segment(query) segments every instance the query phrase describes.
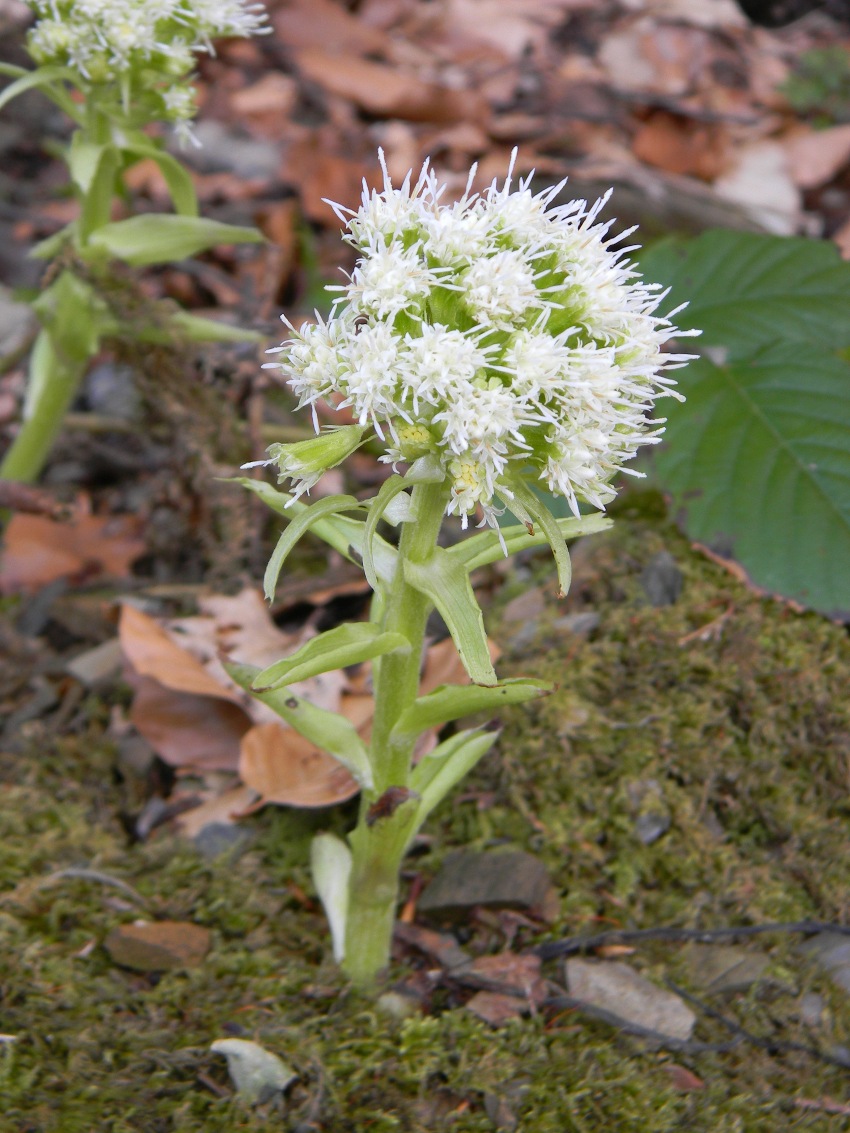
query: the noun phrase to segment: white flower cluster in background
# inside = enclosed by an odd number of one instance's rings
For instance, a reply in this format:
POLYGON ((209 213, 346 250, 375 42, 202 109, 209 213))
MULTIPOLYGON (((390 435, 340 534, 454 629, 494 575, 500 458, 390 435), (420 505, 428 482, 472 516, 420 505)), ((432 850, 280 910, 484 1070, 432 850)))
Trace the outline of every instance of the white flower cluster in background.
POLYGON ((663 422, 650 416, 656 397, 677 394, 668 372, 691 356, 663 352, 664 342, 679 333, 668 318, 655 314, 665 292, 642 281, 616 245, 607 235, 610 225, 596 220, 608 196, 590 206, 580 199, 551 208, 564 182, 533 195, 528 178, 512 184, 512 166, 501 189, 495 182, 481 195, 472 193, 473 169, 461 200, 442 204, 443 191, 427 161, 416 183, 409 174, 400 188, 393 188, 382 154, 383 192, 365 190, 358 212, 334 206, 361 256, 329 319, 302 326, 279 349, 281 366, 302 407, 325 400, 338 409, 349 408, 358 424, 371 427, 386 444, 386 461, 408 461, 436 452, 452 488, 447 510, 465 517, 479 510, 486 522, 495 523, 495 497, 512 506, 511 482, 522 476, 565 498, 577 516, 581 500, 601 509, 616 495, 611 480, 641 445, 659 441, 663 422))
POLYGON ((193 71, 196 52, 213 52, 212 41, 217 38, 244 37, 268 32, 263 4, 231 0, 26 0, 38 19, 28 38, 28 49, 38 64, 59 64, 74 70, 85 86, 104 87, 118 82, 124 94, 134 85, 149 92, 156 89, 163 117, 180 125, 193 119, 195 111, 194 91, 185 78, 193 71))

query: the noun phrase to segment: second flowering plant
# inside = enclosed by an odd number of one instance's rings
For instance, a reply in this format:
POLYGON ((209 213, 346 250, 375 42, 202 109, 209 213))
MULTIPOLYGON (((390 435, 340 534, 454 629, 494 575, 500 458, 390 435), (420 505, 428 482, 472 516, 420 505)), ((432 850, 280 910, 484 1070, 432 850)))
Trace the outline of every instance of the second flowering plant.
POLYGON ((309 528, 363 568, 374 593, 370 621, 333 628, 262 672, 233 665, 233 675, 302 734, 345 764, 362 787, 360 817, 347 842, 325 833, 313 843, 313 877, 329 918, 336 957, 353 980, 367 987, 388 962, 402 856, 429 813, 492 746, 497 734, 481 727, 455 731, 416 762, 418 737, 465 717, 538 697, 547 687, 529 679, 497 679, 469 573, 501 555, 546 542, 554 552, 562 594, 571 583, 567 538, 602 530, 610 522, 598 512, 616 495, 612 480, 643 444, 658 442, 664 422, 651 417, 655 398, 675 394, 669 372, 689 356, 663 352, 676 327, 656 312, 664 292, 642 282, 597 217, 606 200, 553 205, 564 184, 534 194, 527 179, 473 193, 474 168, 460 201, 443 203, 444 190, 427 162, 418 178, 394 188, 384 165, 384 190, 365 193, 358 211, 337 210, 360 257, 329 318, 305 325, 280 347, 277 363, 302 405, 312 408, 316 439, 271 447, 268 460, 295 489, 289 494, 252 479, 243 481, 289 521, 266 571, 266 593, 272 595, 286 555, 309 528), (372 666, 376 712, 368 745, 350 723, 299 696, 298 682, 326 671, 369 660, 372 666), (323 474, 367 441, 380 442, 393 472, 371 500, 336 494, 306 505, 301 498, 323 474), (436 607, 450 632, 472 684, 444 685, 420 697, 419 680, 426 620, 436 607), (486 530, 443 549, 438 539, 445 515, 455 514, 465 529, 471 516, 486 530), (349 423, 320 431, 315 409, 320 400, 349 415, 349 423), (546 494, 565 497, 574 516, 558 520, 545 501, 546 494), (397 544, 378 533, 381 520, 400 529, 397 544), (506 508, 519 521, 514 527, 498 525, 506 508), (598 510, 583 516, 581 501, 598 510))

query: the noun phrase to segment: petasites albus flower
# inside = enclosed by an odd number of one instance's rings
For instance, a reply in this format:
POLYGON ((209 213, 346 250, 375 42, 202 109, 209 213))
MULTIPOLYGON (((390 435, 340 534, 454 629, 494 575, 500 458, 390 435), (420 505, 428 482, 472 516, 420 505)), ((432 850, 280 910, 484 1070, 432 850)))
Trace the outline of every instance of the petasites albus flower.
POLYGON ((180 132, 185 133, 195 113, 194 91, 187 79, 194 67, 196 52, 213 53, 213 39, 247 36, 268 32, 263 4, 235 0, 25 0, 38 18, 28 37, 28 49, 38 64, 57 64, 69 68, 88 91, 107 96, 113 87, 128 109, 131 99, 153 102, 151 116, 174 122, 180 132))
POLYGON ((384 440, 386 462, 409 462, 427 453, 436 454, 450 488, 446 510, 466 518, 475 512, 494 524, 499 500, 521 514, 514 486, 524 480, 565 498, 576 516, 582 501, 602 510, 615 495, 614 478, 643 445, 659 442, 664 421, 653 417, 653 402, 664 395, 680 398, 669 372, 691 356, 664 352, 664 343, 680 333, 667 316, 656 313, 666 294, 657 284, 645 283, 617 245, 634 230, 609 239, 610 222, 597 220, 610 193, 592 205, 579 200, 556 204, 565 182, 533 194, 529 177, 513 183, 513 159, 503 186, 495 182, 480 195, 472 191, 474 167, 461 200, 443 204, 445 190, 427 161, 415 183, 411 174, 394 189, 381 153, 383 191, 365 190, 357 212, 333 205, 360 257, 347 284, 339 287, 331 318, 300 327, 278 349, 280 366, 303 407, 325 401, 337 409, 349 409, 358 425, 384 440))

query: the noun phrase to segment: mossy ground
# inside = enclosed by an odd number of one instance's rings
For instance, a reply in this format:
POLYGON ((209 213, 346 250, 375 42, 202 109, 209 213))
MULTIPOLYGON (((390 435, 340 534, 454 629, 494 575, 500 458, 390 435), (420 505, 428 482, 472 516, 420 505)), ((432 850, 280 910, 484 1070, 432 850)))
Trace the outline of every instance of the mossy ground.
MULTIPOLYGON (((772 1054, 745 1044, 728 1054, 671 1055, 571 1013, 521 1020, 494 1031, 448 1000, 434 1014, 395 1022, 347 991, 330 961, 323 918, 303 894, 312 892, 305 862, 310 830, 329 818, 267 810, 250 822, 260 837, 241 859, 208 862, 170 836, 131 847, 120 823, 121 792, 105 731, 109 708, 93 698, 71 732, 58 738, 32 723, 24 746, 0 761, 0 983, 3 1032, 19 1037, 0 1048, 0 1129, 14 1133, 212 1133, 235 1130, 484 1130, 748 1133, 847 1129, 850 1119, 799 1106, 798 1099, 846 1101, 849 1073, 802 1054, 772 1054), (150 916, 192 920, 212 929, 214 946, 201 968, 154 977, 118 969, 100 946, 109 929, 140 914, 120 890, 95 882, 48 876, 72 864, 123 878, 145 898, 150 916), (281 1106, 248 1111, 229 1095, 225 1063, 208 1046, 227 1034, 254 1038, 292 1064, 300 1079, 281 1106), (683 1093, 669 1069, 675 1061, 700 1077, 705 1088, 683 1093)), ((507 714, 499 747, 430 825, 434 845, 413 867, 429 875, 449 848, 503 843, 532 850, 546 862, 563 898, 553 937, 612 927, 715 926, 813 918, 846 922, 850 911, 850 857, 846 850, 850 776, 850 644, 843 629, 755 595, 695 553, 669 527, 625 516, 610 533, 576 549, 576 582, 567 608, 596 610, 601 622, 588 640, 552 627, 565 605, 548 602, 535 640, 501 662, 502 673, 545 676, 559 684, 555 695, 507 714), (640 572, 662 548, 672 552, 684 576, 683 596, 672 606, 653 608, 641 588, 640 572), (669 831, 648 846, 638 839, 634 819, 648 796, 670 819, 669 831)), ((769 979, 745 995, 712 1004, 757 1033, 829 1047, 850 1040, 848 1000, 795 953, 799 938, 777 934, 746 945, 770 956, 769 979), (797 1019, 803 990, 820 992, 827 1002, 826 1022, 812 1035, 797 1019)), ((649 977, 692 987, 687 946, 655 943, 629 959, 649 977)), ((554 595, 551 567, 540 557, 504 590, 497 603, 535 583, 554 595)), ((499 949, 499 931, 478 926, 467 947, 499 949)), ((710 1043, 730 1038, 720 1024, 702 1018, 695 1036, 710 1043)))

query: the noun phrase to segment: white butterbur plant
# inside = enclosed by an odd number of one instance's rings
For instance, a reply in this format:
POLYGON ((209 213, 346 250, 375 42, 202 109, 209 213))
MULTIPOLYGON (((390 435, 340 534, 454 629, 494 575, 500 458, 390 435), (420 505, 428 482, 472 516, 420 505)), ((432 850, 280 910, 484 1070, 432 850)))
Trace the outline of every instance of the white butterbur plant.
POLYGON ((678 395, 669 373, 690 356, 664 352, 664 344, 678 333, 669 316, 656 313, 665 293, 641 280, 598 215, 606 201, 557 203, 564 183, 534 194, 529 179, 494 183, 480 195, 473 191, 474 168, 461 199, 450 204, 430 165, 394 189, 382 157, 383 191, 367 191, 355 213, 334 205, 359 256, 348 283, 340 287, 329 318, 294 329, 271 365, 283 372, 301 407, 310 407, 318 436, 311 441, 271 446, 268 461, 293 491, 278 491, 259 481, 243 480, 288 522, 269 564, 264 584, 270 597, 287 554, 309 528, 352 561, 360 561, 374 593, 370 620, 329 630, 262 672, 234 665, 233 674, 301 733, 346 764, 363 788, 359 821, 346 842, 326 833, 317 838, 312 856, 315 882, 328 914, 337 958, 354 982, 368 987, 388 962, 402 857, 427 816, 492 746, 497 732, 482 727, 455 731, 417 762, 414 756, 420 735, 469 716, 540 697, 548 688, 532 679, 497 679, 469 572, 506 554, 547 542, 555 555, 562 594, 571 582, 567 539, 602 530, 611 522, 599 512, 615 497, 614 477, 643 445, 659 442, 664 421, 652 415, 656 398, 678 395), (368 746, 348 722, 293 695, 289 686, 312 675, 366 660, 372 665, 376 713, 368 746), (302 501, 321 474, 369 441, 393 470, 371 500, 338 495, 302 501), (418 695, 426 620, 436 607, 450 632, 471 682, 418 695), (447 514, 486 529, 444 549, 437 540, 447 514), (347 414, 348 423, 320 430, 316 408, 320 402, 347 414), (547 495, 564 496, 573 515, 558 520, 546 502, 547 495), (381 520, 400 529, 397 542, 378 533, 381 520), (499 525, 506 509, 519 523, 499 525))
POLYGON ((104 337, 172 343, 176 341, 255 340, 258 336, 180 312, 141 329, 119 324, 104 297, 110 290, 108 262, 117 260, 134 267, 176 261, 219 244, 260 241, 258 230, 202 219, 191 173, 150 128, 163 123, 184 143, 191 141, 196 102, 192 79, 198 55, 211 53, 217 38, 250 36, 268 31, 262 5, 234 0, 26 0, 36 18, 26 43, 36 66, 31 70, 0 62, 0 74, 14 79, 0 94, 0 109, 22 92, 37 88, 65 112, 75 126, 64 154, 79 209, 77 218, 32 251, 33 256, 59 261, 51 281, 33 305, 42 325, 31 356, 29 385, 22 426, 0 469, 0 479, 29 481, 38 475, 83 376, 104 337), (128 203, 123 177, 133 164, 147 160, 157 163, 175 212, 111 219, 115 202, 128 203))

